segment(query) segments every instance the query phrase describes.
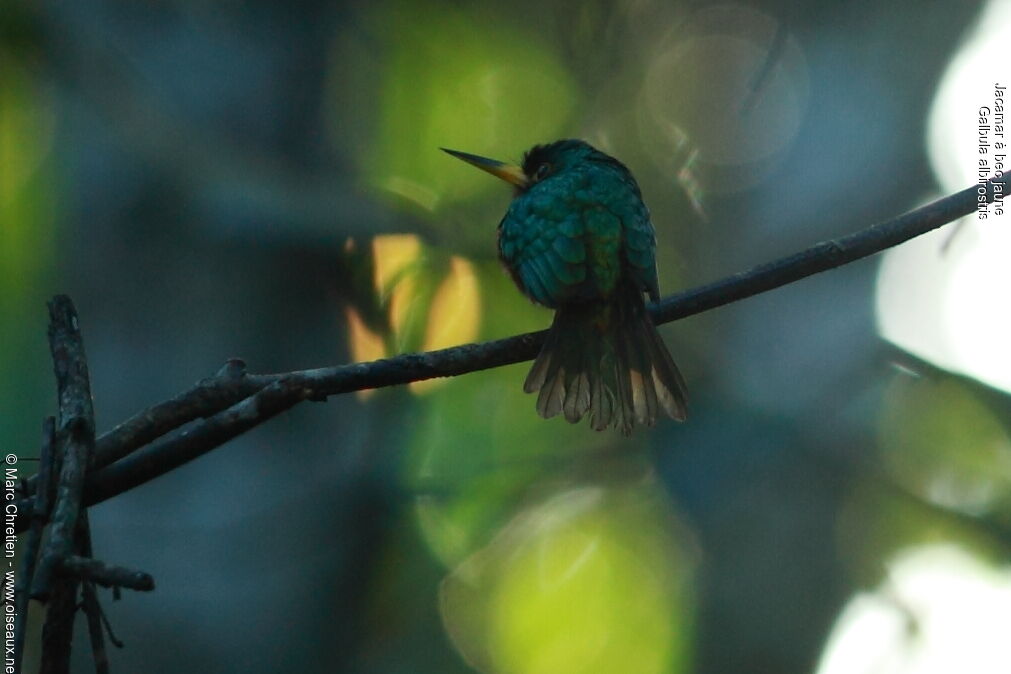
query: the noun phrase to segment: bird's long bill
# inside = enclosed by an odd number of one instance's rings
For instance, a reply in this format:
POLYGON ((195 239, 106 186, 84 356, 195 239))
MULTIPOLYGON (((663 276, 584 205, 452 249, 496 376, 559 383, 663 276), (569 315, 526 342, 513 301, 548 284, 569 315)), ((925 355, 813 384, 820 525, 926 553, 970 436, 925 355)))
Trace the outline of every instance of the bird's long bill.
POLYGON ((522 169, 518 166, 472 154, 444 148, 440 148, 445 152, 516 186, 522 188, 527 185, 528 180, 522 169))

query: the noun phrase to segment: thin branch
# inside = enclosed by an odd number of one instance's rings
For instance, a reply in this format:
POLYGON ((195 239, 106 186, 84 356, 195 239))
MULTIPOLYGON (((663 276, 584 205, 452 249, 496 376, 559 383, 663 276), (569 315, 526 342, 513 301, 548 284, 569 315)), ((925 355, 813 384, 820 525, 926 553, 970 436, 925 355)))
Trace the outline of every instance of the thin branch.
MULTIPOLYGON (((205 381, 167 402, 149 408, 101 437, 98 442, 102 450, 96 458, 97 471, 88 478, 85 499, 87 505, 94 504, 138 485, 187 462, 303 400, 321 400, 333 395, 479 371, 532 359, 542 345, 546 330, 477 344, 468 344, 430 352, 406 354, 376 361, 276 374, 250 375, 238 368, 205 381), (201 417, 210 417, 174 438, 163 440, 134 455, 127 456, 159 435, 201 417), (120 458, 112 466, 102 463, 111 457, 120 458)), ((703 286, 679 292, 649 307, 657 325, 693 315, 790 284, 822 271, 833 269, 879 252, 940 227, 974 211, 977 206, 977 185, 853 234, 817 244, 808 249, 703 286)), ((986 201, 993 202, 996 184, 1007 193, 1007 174, 984 184, 986 201)), ((23 512, 30 512, 31 502, 22 499, 23 512)), ((16 526, 26 526, 22 517, 16 526)))
POLYGON ((163 440, 94 474, 93 479, 89 479, 85 494, 85 503, 89 505, 105 500, 156 477, 203 454, 312 396, 312 392, 302 377, 293 374, 272 382, 254 395, 211 417, 194 428, 174 437, 163 440))
POLYGON ((122 587, 138 591, 152 591, 154 587, 154 581, 151 575, 141 571, 106 564, 101 561, 88 557, 72 555, 64 560, 62 564, 62 570, 83 580, 105 587, 122 587))
POLYGON ((959 372, 948 371, 918 356, 889 343, 884 349, 892 364, 920 376, 924 376, 934 379, 943 379, 952 381, 965 388, 991 411, 996 421, 1011 435, 1011 397, 1007 392, 988 383, 959 372))
MULTIPOLYGON (((124 642, 119 639, 113 630, 107 615, 99 603, 98 607, 99 613, 105 633, 108 637, 110 642, 117 648, 124 649, 124 642)), ((118 586, 113 586, 113 593, 114 599, 118 601, 120 599, 118 586)))
POLYGON ((779 62, 783 55, 787 42, 789 31, 785 22, 780 20, 777 24, 771 43, 761 64, 751 78, 748 89, 739 106, 739 114, 743 115, 751 112, 763 89, 768 84, 775 67, 779 62))
POLYGON ((254 394, 263 387, 245 377, 245 363, 239 359, 229 359, 214 377, 200 381, 190 389, 164 402, 160 403, 137 414, 101 436, 96 441, 95 466, 99 468, 106 466, 126 456, 135 449, 141 447, 191 421, 208 416, 228 407, 236 402, 254 394))
POLYGON ((96 674, 108 674, 110 670, 108 654, 105 645, 103 626, 103 615, 93 583, 85 580, 82 584, 82 598, 81 607, 86 617, 96 674))
MULTIPOLYGON (((938 228, 975 211, 977 206, 978 185, 935 201, 887 221, 843 237, 823 242, 795 254, 753 268, 707 285, 681 292, 666 298, 651 308, 655 321, 659 324, 679 319, 781 287, 815 274, 842 266, 880 252, 938 228)), ((987 202, 994 201, 994 185, 1000 185, 1002 193, 1006 193, 1009 182, 1007 173, 985 184, 987 202)))
POLYGON ((77 547, 82 556, 73 555, 63 559, 60 571, 81 580, 81 608, 85 616, 89 634, 96 674, 109 674, 110 669, 108 656, 105 646, 103 627, 103 615, 94 584, 86 574, 73 572, 82 561, 87 565, 93 552, 88 510, 84 510, 81 514, 77 531, 77 547))

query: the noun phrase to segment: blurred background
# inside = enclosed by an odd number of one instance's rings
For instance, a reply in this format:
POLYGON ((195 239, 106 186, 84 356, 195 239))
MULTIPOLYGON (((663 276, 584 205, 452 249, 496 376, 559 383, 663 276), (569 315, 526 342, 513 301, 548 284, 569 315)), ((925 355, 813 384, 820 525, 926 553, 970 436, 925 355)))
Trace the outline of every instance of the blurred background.
MULTIPOLYGON (((511 197, 504 184, 437 151, 440 145, 514 161, 533 143, 578 136, 621 158, 637 176, 658 232, 661 289, 665 294, 710 281, 874 223, 976 182, 976 112, 1008 78, 1011 2, 892 2, 457 2, 40 2, 5 0, 0 21, 0 444, 26 458, 36 456, 42 418, 56 410, 44 302, 57 291, 71 294, 81 314, 100 432, 242 356, 254 372, 283 372, 506 336, 548 326, 551 313, 524 300, 496 262, 495 228, 511 197)), ((692 391, 690 419, 626 437, 539 418, 521 386, 528 364, 301 406, 188 465, 91 510, 96 557, 152 572, 158 590, 104 603, 123 648, 111 654, 117 672, 294 672, 539 674, 785 672, 1006 672, 1011 654, 1011 404, 1009 220, 970 218, 887 253, 661 329, 692 391)), ((85 627, 79 620, 74 671, 91 671, 85 627)), ((37 660, 37 615, 27 657, 37 660)))

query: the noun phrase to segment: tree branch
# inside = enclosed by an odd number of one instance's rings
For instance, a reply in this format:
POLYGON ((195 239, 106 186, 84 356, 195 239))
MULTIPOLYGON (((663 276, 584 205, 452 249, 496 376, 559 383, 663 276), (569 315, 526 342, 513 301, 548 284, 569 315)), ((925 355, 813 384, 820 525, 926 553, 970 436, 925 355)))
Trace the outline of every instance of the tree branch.
MULTIPOLYGON (((775 289, 818 273, 839 267, 880 252, 933 230, 975 211, 977 205, 978 185, 935 201, 887 221, 843 237, 819 243, 801 252, 764 264, 707 285, 679 292, 650 307, 657 324, 669 322, 775 289)), ((987 203, 994 201, 994 185, 1001 185, 1001 194, 1007 193, 1008 173, 985 184, 987 203)))
POLYGON ((149 574, 144 572, 108 564, 90 557, 72 555, 63 561, 62 570, 85 581, 89 581, 104 587, 121 587, 139 591, 152 591, 154 587, 154 580, 149 574))
POLYGON ((88 512, 85 510, 81 515, 77 531, 77 546, 83 556, 72 555, 62 560, 61 571, 65 575, 81 580, 81 601, 80 606, 85 616, 88 628, 96 674, 109 674, 110 670, 108 656, 105 646, 102 617, 102 611, 94 585, 90 580, 87 573, 79 573, 80 569, 96 562, 90 558, 93 552, 88 512))
POLYGON ((39 672, 46 674, 64 674, 69 671, 70 653, 77 602, 78 581, 75 577, 55 576, 63 560, 75 550, 79 537, 82 515, 81 501, 84 482, 95 440, 94 416, 86 356, 75 307, 66 295, 58 295, 49 302, 50 321, 49 340, 58 388, 59 415, 58 438, 60 470, 55 503, 47 540, 31 583, 31 597, 48 602, 42 637, 43 646, 39 672))
POLYGON ((49 303, 50 315, 49 337, 57 382, 60 413, 57 437, 64 446, 53 516, 47 543, 39 560, 32 584, 31 597, 44 600, 48 599, 50 582, 62 559, 72 554, 80 511, 82 491, 89 458, 94 446, 94 418, 87 364, 76 312, 70 299, 64 295, 58 295, 49 303))
MULTIPOLYGON (((332 395, 478 371, 533 359, 542 344, 547 331, 540 331, 477 344, 468 344, 430 352, 405 354, 375 361, 277 374, 247 375, 241 361, 230 361, 221 372, 168 401, 145 410, 97 439, 96 472, 87 479, 85 504, 92 505, 148 481, 224 443, 303 400, 323 400, 332 395), (135 450, 170 431, 201 417, 207 418, 180 435, 163 440, 130 457, 135 450)), ((977 209, 977 185, 851 235, 820 243, 800 252, 705 285, 677 293, 649 307, 656 324, 669 322, 747 298, 874 254, 942 226, 977 209)), ((1007 192, 1007 174, 984 184, 985 200, 993 202, 996 188, 1002 194, 1007 192)), ((18 506, 26 513, 31 512, 31 499, 23 499, 18 506)), ((20 516, 17 527, 26 527, 26 518, 20 516)))

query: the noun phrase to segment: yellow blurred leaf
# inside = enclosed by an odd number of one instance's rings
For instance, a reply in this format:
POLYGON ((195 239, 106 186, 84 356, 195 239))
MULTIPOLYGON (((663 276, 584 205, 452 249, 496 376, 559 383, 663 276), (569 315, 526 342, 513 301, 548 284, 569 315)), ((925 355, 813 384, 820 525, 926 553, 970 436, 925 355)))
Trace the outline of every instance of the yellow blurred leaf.
MULTIPOLYGON (((395 352, 437 349, 476 340, 481 321, 480 285, 473 264, 460 256, 446 257, 424 247, 418 236, 411 234, 376 236, 372 243, 374 277, 373 281, 380 305, 388 317, 391 334, 383 335, 370 330, 356 309, 348 309, 348 323, 353 358, 358 362, 377 359, 395 352)), ((413 392, 429 390, 438 385, 436 380, 411 384, 413 392)))
MULTIPOLYGON (((390 290, 388 304, 390 324, 395 336, 402 337, 408 324, 414 319, 416 312, 420 310, 417 294, 417 284, 415 275, 403 275, 390 290)), ((402 344, 405 340, 397 339, 398 344, 402 344)))
POLYGON ((421 242, 417 235, 411 234, 393 234, 374 237, 372 244, 374 260, 374 279, 376 291, 380 294, 381 299, 390 291, 392 284, 396 283, 407 268, 418 261, 421 253, 421 242))
MULTIPOLYGON (((352 356, 355 362, 365 362, 380 359, 386 355, 384 342, 382 337, 367 327, 356 310, 352 307, 348 307, 346 311, 349 333, 349 338, 352 356)), ((373 388, 356 392, 359 398, 364 399, 374 393, 373 388)))
MULTIPOLYGON (((474 341, 478 333, 481 309, 480 287, 472 264, 461 257, 453 256, 450 260, 450 271, 437 290, 428 313, 428 323, 422 350, 433 350, 474 341)), ((446 381, 441 378, 412 383, 411 388, 417 392, 428 391, 446 381)))

